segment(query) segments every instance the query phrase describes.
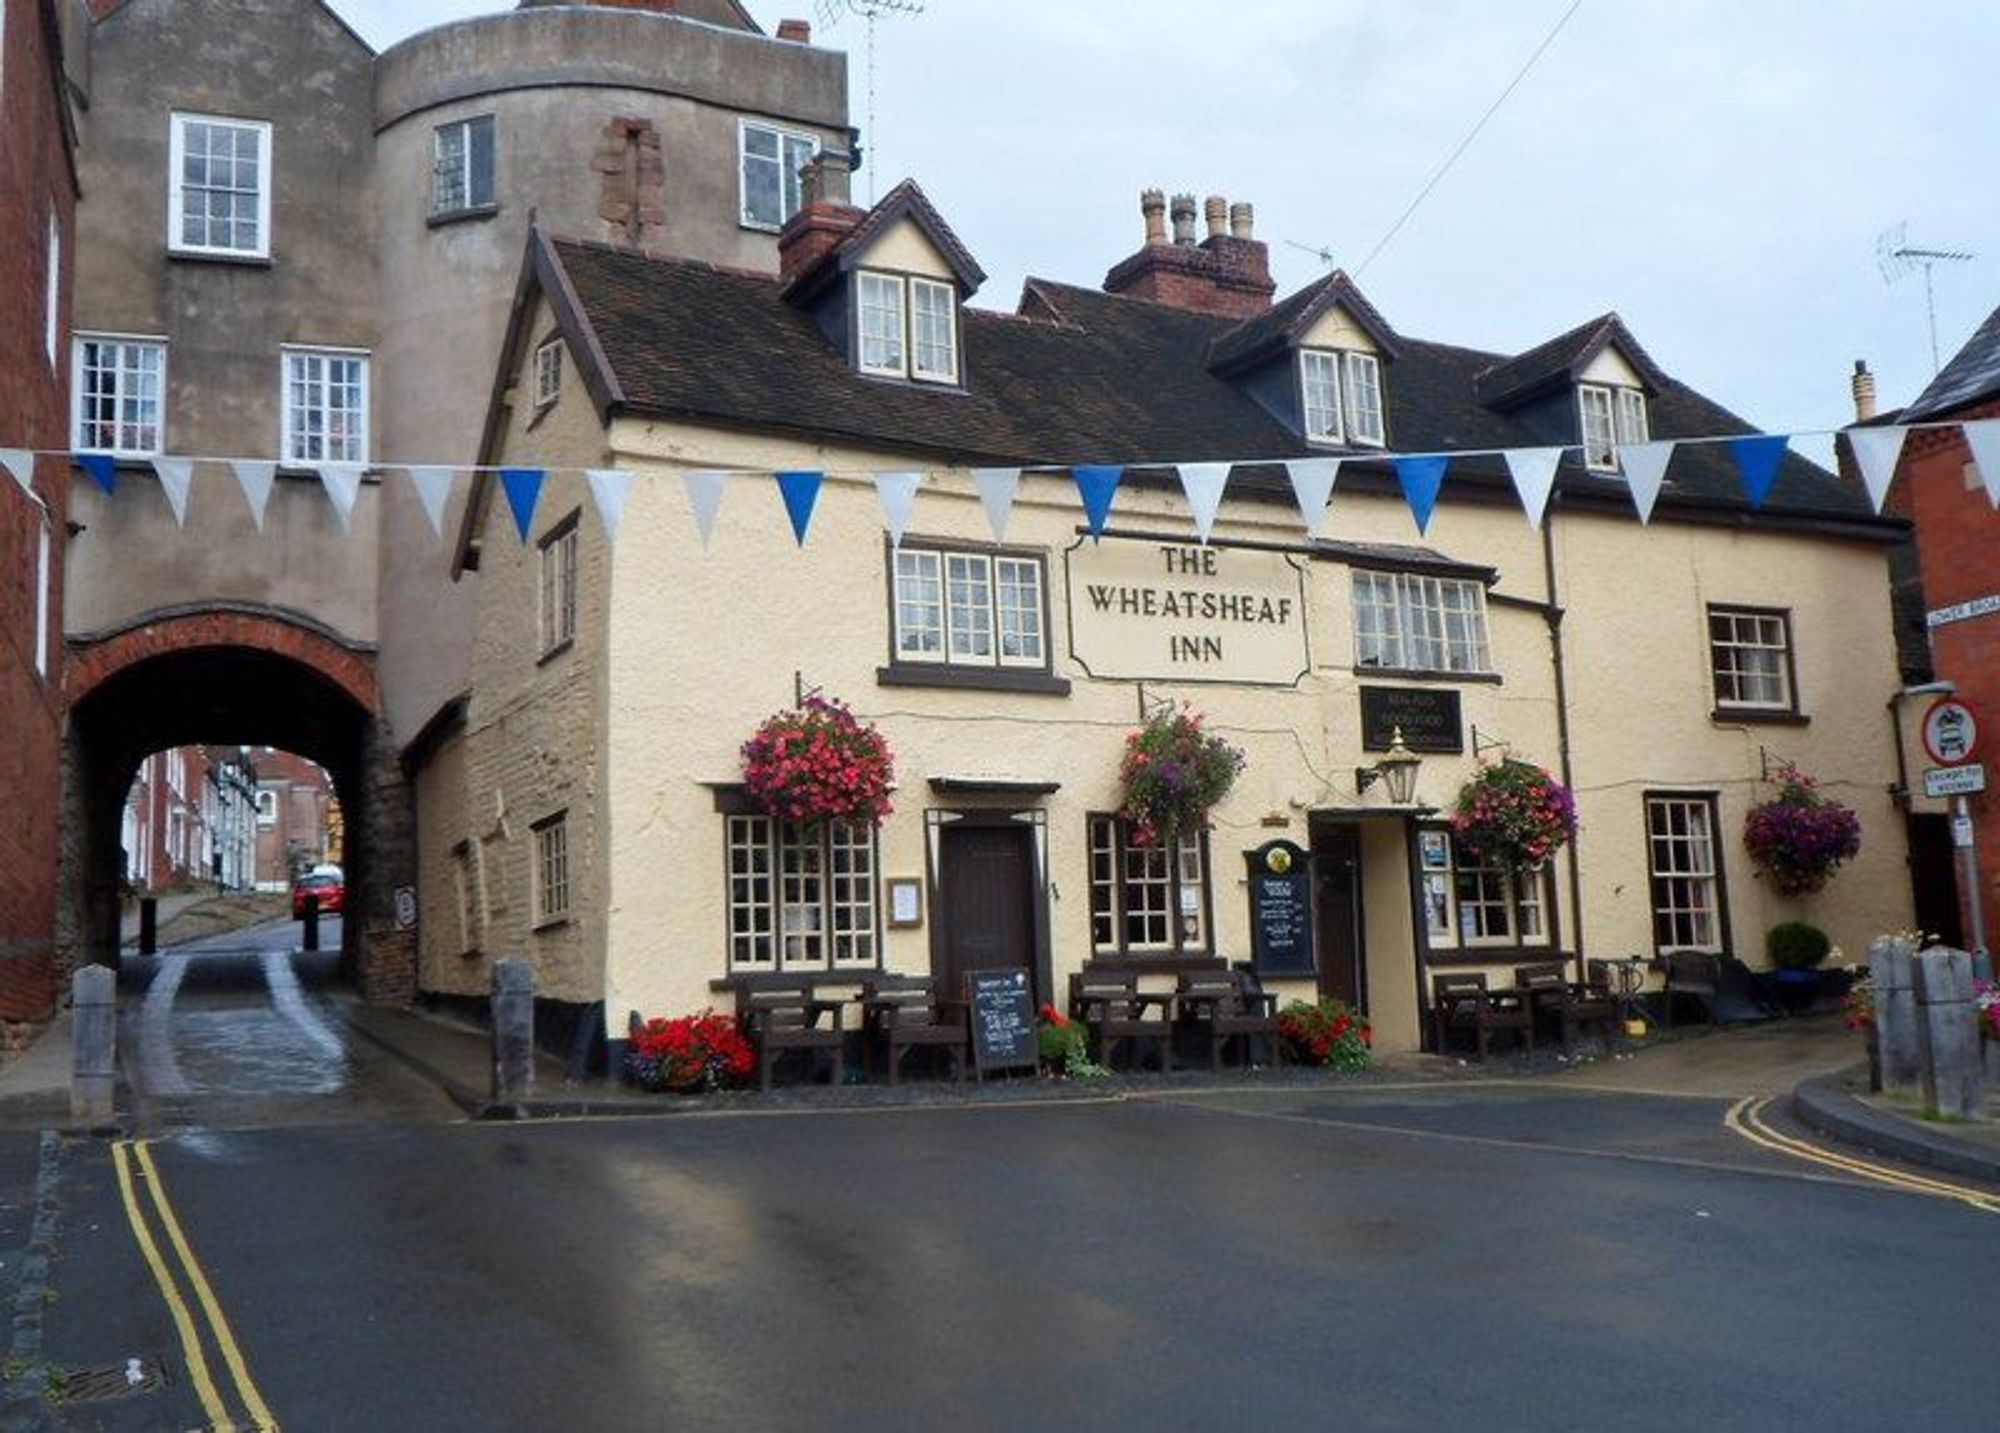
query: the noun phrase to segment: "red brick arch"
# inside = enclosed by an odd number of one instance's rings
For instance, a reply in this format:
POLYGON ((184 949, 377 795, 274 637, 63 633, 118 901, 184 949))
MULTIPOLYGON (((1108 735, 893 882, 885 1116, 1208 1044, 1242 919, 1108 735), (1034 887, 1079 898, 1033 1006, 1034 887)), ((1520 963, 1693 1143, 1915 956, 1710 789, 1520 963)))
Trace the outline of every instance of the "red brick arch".
POLYGON ((220 609, 176 613, 142 620, 106 636, 71 648, 65 672, 65 698, 72 708, 108 679, 144 661, 173 654, 220 648, 246 648, 287 658, 326 677, 372 716, 380 713, 379 688, 372 654, 348 646, 322 630, 282 614, 220 609))

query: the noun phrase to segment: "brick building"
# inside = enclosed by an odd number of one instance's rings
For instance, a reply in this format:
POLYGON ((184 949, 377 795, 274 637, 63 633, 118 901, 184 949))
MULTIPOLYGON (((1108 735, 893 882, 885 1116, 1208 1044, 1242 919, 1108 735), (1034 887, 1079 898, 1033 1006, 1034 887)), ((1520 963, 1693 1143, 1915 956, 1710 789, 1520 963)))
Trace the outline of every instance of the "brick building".
MULTIPOLYGON (((12 476, 0 479, 0 729, 7 737, 0 745, 0 1019, 40 1019, 52 1010, 56 994, 54 961, 62 563, 67 533, 67 465, 16 453, 3 465, 12 476)), ((54 0, 0 0, 0 314, 0 431, 20 449, 62 449, 68 445, 70 281, 77 185, 61 26, 54 0)))
POLYGON ((339 808, 329 773, 315 763, 291 753, 261 747, 254 756, 257 814, 254 880, 259 889, 278 890, 287 888, 295 876, 320 864, 341 862, 339 808))

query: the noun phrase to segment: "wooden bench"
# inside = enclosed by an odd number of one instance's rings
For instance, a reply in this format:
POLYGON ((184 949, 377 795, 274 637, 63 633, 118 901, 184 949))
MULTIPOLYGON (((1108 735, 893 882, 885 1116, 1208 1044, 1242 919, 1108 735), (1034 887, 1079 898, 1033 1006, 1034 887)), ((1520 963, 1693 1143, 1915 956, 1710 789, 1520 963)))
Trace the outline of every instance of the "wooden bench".
POLYGON ((819 999, 808 986, 738 990, 737 1011, 757 1059, 760 1089, 770 1091, 775 1063, 789 1051, 809 1051, 808 1075, 816 1071, 821 1051, 831 1054, 829 1083, 838 1086, 842 1073, 845 1035, 840 1022, 842 1002, 819 999))
POLYGON ((1132 1044, 1134 1065, 1138 1058, 1137 1042, 1148 1040, 1156 1042, 1161 1073, 1172 1071, 1173 996, 1162 994, 1140 993, 1136 973, 1085 972, 1070 975, 1069 1011, 1089 1032, 1098 1062, 1111 1067, 1119 1043, 1132 1044))
POLYGON ((1255 979, 1237 971, 1181 973, 1175 995, 1175 1005, 1181 1020, 1209 1042, 1212 1071, 1221 1070, 1223 1053, 1230 1039, 1242 1038, 1244 1067, 1252 1063, 1254 1036, 1269 1039, 1276 1063, 1278 1019, 1276 1012, 1276 997, 1256 987, 1255 979))
POLYGON ((1560 961, 1515 967, 1515 989, 1523 993, 1535 1019, 1548 1022, 1559 1030, 1564 1056, 1573 1056, 1578 1028, 1597 1027, 1609 1049, 1618 1023, 1618 1005, 1607 984, 1569 981, 1560 961))
POLYGON ((1530 1057, 1534 1049, 1533 1011, 1523 994, 1489 991, 1484 972, 1437 974, 1432 979, 1432 1014, 1436 1054, 1448 1054, 1450 1032, 1466 1029, 1474 1031, 1479 1060, 1485 1062, 1491 1037, 1495 1032, 1517 1034, 1530 1057))
POLYGON ((930 977, 886 976, 864 983, 862 1005, 866 1047, 880 1050, 889 1085, 899 1084, 901 1060, 914 1047, 942 1047, 950 1052, 954 1080, 964 1080, 968 1043, 968 1014, 965 1002, 939 999, 930 977))
POLYGON ((1663 1015, 1666 1028, 1673 1029, 1673 1010, 1676 996, 1691 998, 1701 1003, 1710 1025, 1718 1024, 1717 996, 1720 979, 1720 963, 1713 954, 1695 951, 1668 951, 1656 957, 1655 966, 1664 973, 1663 1015))

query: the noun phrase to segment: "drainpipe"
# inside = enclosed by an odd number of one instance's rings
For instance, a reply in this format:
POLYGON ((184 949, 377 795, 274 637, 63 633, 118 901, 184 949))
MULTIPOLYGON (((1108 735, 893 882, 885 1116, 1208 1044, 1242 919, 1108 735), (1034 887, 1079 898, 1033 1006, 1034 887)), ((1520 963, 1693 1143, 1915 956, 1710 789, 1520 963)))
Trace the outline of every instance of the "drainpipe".
MULTIPOLYGON (((1558 598, 1553 547, 1553 530, 1561 499, 1560 493, 1552 495, 1548 515, 1542 526, 1546 609, 1544 613, 1549 632, 1556 699, 1560 771, 1563 784, 1575 794, 1567 697, 1566 666, 1561 626, 1564 614, 1558 598)), ((1585 979, 1584 926, 1578 845, 1574 838, 1566 844, 1566 863, 1574 924, 1576 980, 1585 979)))

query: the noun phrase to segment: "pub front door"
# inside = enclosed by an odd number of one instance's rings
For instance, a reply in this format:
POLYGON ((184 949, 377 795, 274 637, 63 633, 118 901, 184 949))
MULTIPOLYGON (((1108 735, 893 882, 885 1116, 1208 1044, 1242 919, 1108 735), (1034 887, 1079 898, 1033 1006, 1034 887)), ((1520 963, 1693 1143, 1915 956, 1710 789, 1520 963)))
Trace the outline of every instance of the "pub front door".
POLYGON ((1352 822, 1314 821, 1310 833, 1314 882, 1316 955, 1321 996, 1338 998, 1359 1009, 1365 1009, 1364 996, 1360 832, 1352 822))
POLYGON ((933 974, 940 992, 955 996, 963 989, 963 977, 972 970, 1025 969, 1036 986, 1035 856, 1032 830, 1021 824, 996 825, 953 823, 940 831, 940 889, 936 916, 941 936, 932 943, 933 974))

